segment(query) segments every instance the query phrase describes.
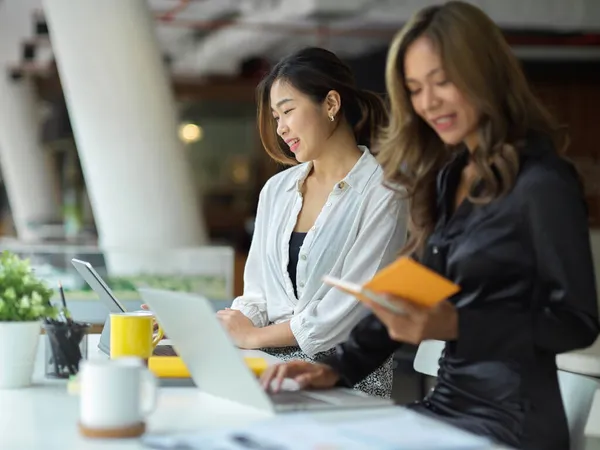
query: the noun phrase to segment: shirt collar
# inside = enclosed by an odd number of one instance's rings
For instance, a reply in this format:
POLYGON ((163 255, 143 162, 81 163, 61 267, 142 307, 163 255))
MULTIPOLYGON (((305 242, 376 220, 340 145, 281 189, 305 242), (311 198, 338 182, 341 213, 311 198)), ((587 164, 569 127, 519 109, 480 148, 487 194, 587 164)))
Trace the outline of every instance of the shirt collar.
MULTIPOLYGON (((361 193, 363 192, 373 174, 378 167, 378 163, 367 147, 359 145, 359 149, 362 151, 362 155, 352 169, 340 183, 344 183, 361 193)), ((289 191, 295 188, 299 191, 312 168, 313 163, 309 162, 300 167, 299 171, 289 178, 289 182, 286 186, 286 190, 289 191)))

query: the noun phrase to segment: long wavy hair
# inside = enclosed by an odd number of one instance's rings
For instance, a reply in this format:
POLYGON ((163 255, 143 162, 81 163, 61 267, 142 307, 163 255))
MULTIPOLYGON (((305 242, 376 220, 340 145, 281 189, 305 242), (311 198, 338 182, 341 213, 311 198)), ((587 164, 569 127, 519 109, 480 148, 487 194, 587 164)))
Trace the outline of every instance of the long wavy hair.
POLYGON ((558 150, 564 150, 568 142, 566 134, 532 93, 519 62, 512 52, 501 31, 485 13, 476 7, 460 1, 453 1, 440 5, 428 7, 417 12, 395 37, 388 53, 386 69, 386 81, 391 111, 388 125, 382 129, 378 147, 378 158, 383 168, 386 184, 394 188, 403 187, 410 202, 409 236, 402 254, 421 253, 437 219, 436 210, 436 177, 440 170, 461 146, 454 147, 444 144, 432 128, 415 112, 405 83, 404 68, 405 55, 410 45, 421 37, 429 38, 440 55, 446 76, 478 110, 482 116, 478 127, 479 144, 471 154, 477 175, 469 189, 468 199, 475 203, 487 203, 507 193, 513 187, 519 168, 519 149, 529 131, 538 131, 551 137, 558 150), (474 188, 479 182, 481 187, 476 194, 474 188))
POLYGON ((333 53, 325 49, 316 47, 308 47, 295 52, 279 61, 257 86, 256 93, 258 107, 257 114, 259 133, 265 150, 275 161, 287 165, 298 164, 289 148, 276 132, 277 125, 272 115, 270 101, 270 90, 275 81, 280 80, 288 82, 295 88, 309 97, 317 104, 321 104, 331 90, 337 91, 341 98, 341 115, 350 125, 353 130, 357 143, 370 147, 381 127, 387 124, 388 110, 382 98, 374 92, 357 88, 352 70, 333 53))

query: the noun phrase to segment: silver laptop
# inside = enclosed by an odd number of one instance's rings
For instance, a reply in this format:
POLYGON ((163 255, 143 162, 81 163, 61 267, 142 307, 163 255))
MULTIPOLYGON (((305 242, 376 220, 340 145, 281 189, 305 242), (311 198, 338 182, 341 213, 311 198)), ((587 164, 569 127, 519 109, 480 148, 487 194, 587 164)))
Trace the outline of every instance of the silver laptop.
POLYGON ((179 292, 143 288, 138 290, 142 298, 151 308, 178 353, 185 363, 195 383, 203 392, 271 412, 285 412, 307 410, 378 407, 387 407, 394 403, 390 400, 374 397, 353 389, 338 388, 325 390, 295 391, 285 391, 275 394, 266 393, 253 373, 247 366, 243 358, 243 353, 233 343, 219 321, 208 299, 198 295, 179 292))
MULTIPOLYGON (((109 287, 89 262, 76 259, 71 260, 74 267, 90 287, 98 296, 108 309, 110 313, 114 313, 127 312, 125 306, 118 300, 109 287)), ((107 355, 110 355, 110 316, 108 316, 105 322, 98 346, 101 351, 107 355)), ((166 345, 160 344, 154 349, 153 356, 174 356, 176 354, 171 345, 166 345)))

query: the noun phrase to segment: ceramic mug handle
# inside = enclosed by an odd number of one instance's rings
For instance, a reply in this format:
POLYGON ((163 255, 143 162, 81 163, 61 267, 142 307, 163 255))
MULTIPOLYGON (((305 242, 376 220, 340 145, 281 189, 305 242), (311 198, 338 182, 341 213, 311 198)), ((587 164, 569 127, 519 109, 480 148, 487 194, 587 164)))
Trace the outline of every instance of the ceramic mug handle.
POLYGON ((154 411, 156 407, 158 392, 158 382, 156 377, 147 369, 141 369, 141 411, 143 416, 146 417, 154 411))
POLYGON ((157 326, 156 335, 155 333, 153 337, 152 344, 153 348, 157 348, 156 347, 163 338, 164 336, 164 332, 162 328, 158 323, 155 318, 154 321, 156 322, 157 326))

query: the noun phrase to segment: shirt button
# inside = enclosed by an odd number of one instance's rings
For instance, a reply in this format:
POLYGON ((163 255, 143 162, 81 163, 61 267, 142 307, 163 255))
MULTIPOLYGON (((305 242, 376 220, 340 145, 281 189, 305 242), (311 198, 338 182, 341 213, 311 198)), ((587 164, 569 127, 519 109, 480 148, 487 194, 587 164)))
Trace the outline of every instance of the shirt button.
POLYGON ((328 207, 330 207, 331 206, 331 202, 327 202, 326 205, 328 207))
POLYGON ((344 189, 346 185, 347 184, 343 181, 342 180, 339 184, 338 182, 338 188, 340 189, 344 189))
POLYGON ((317 229, 316 225, 315 227, 314 225, 311 229, 311 231, 316 231, 317 229))
POLYGON ((434 246, 432 250, 433 254, 438 254, 439 252, 439 250, 437 246, 434 246))
POLYGON ((302 256, 301 254, 301 259, 304 260, 308 259, 307 258, 307 255, 303 254, 302 256))
POLYGON ((299 285, 299 287, 303 288, 305 284, 303 283, 305 282, 300 282, 299 285))

